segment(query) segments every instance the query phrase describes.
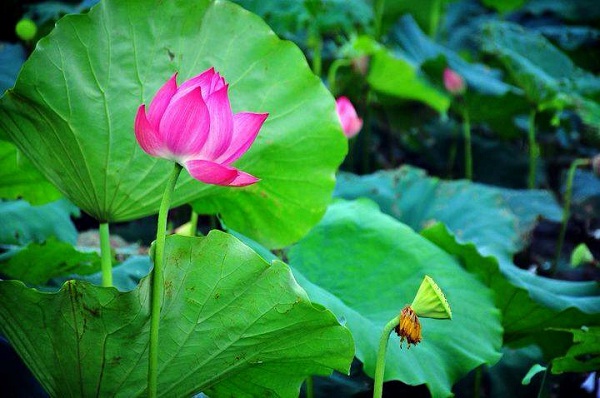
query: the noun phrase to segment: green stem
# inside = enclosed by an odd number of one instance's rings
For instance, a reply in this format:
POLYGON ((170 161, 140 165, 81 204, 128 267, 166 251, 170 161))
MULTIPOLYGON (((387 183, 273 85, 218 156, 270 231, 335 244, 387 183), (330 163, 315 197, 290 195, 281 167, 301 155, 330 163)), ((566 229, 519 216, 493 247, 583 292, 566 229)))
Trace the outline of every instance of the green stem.
POLYGON ((375 0, 374 7, 374 31, 373 35, 375 40, 379 40, 382 33, 382 23, 385 6, 385 0, 375 0))
POLYGON ((197 231, 198 217, 199 216, 197 212, 196 212, 192 209, 191 213, 190 222, 190 236, 195 236, 197 235, 197 231))
POLYGON ((174 190, 178 177, 182 169, 181 165, 176 163, 167 184, 159 209, 157 228, 157 234, 154 253, 154 266, 151 272, 152 283, 150 292, 151 300, 151 319, 149 349, 148 378, 148 397, 155 398, 157 395, 158 379, 158 344, 160 313, 164 290, 163 275, 164 250, 166 237, 167 221, 168 212, 170 205, 172 193, 174 190))
POLYGON ((547 375, 549 371, 548 367, 544 372, 544 373, 540 387, 537 397, 538 398, 542 398, 547 377, 547 375))
POLYGON ((429 36, 434 39, 435 37, 439 23, 441 12, 441 8, 442 4, 441 0, 434 0, 432 3, 432 8, 430 13, 430 17, 429 36))
POLYGON ((481 382, 483 370, 483 365, 480 365, 480 366, 476 368, 474 378, 474 398, 478 398, 482 395, 480 393, 481 387, 481 382))
POLYGON ((337 59, 332 62, 329 68, 327 78, 329 86, 330 91, 335 97, 336 93, 335 85, 336 77, 337 73, 340 67, 347 66, 351 65, 351 61, 346 59, 337 59))
POLYGON ((465 178, 469 180, 473 179, 472 153, 470 120, 468 110, 465 105, 463 112, 463 133, 464 139, 465 173, 465 178))
POLYGON ((528 137, 529 149, 529 168, 528 189, 535 189, 536 175, 537 161, 539 157, 540 152, 539 147, 536 141, 535 132, 535 127, 536 109, 532 108, 530 112, 529 119, 528 137))
POLYGON ((314 398, 314 384, 313 377, 309 375, 305 381, 305 393, 306 398, 314 398))
POLYGON ((381 335, 377 357, 376 364, 374 384, 374 389, 373 398, 381 398, 383 391, 383 383, 385 368, 386 355, 389 336, 399 323, 399 318, 400 317, 396 316, 385 325, 381 335))
POLYGON ((313 72, 316 76, 320 77, 322 69, 322 38, 319 31, 318 27, 314 26, 312 30, 311 39, 310 41, 313 52, 312 63, 312 68, 313 72))
POLYGON ((100 223, 99 228, 99 234, 101 254, 101 262, 102 284, 103 287, 109 287, 113 286, 112 271, 112 258, 110 242, 109 223, 100 223))
POLYGON ((576 159, 571 164, 567 175, 565 192, 564 197, 564 203, 561 227, 560 230, 555 256, 555 260, 552 266, 551 273, 555 272, 558 266, 564 243, 568 221, 570 217, 570 212, 573 182, 576 170, 579 166, 587 166, 591 163, 589 159, 576 159))

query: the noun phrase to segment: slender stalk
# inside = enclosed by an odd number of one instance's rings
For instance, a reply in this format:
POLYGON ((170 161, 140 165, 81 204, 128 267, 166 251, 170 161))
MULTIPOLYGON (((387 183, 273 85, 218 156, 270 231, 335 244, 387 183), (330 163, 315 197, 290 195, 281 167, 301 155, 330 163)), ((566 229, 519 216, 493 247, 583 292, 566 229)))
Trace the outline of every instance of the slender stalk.
POLYGON ((537 398, 541 398, 543 397, 543 393, 547 377, 548 371, 549 373, 549 368, 547 368, 544 372, 544 373, 540 387, 537 397, 537 398))
POLYGON ((483 370, 483 365, 481 365, 475 369, 474 382, 474 398, 478 398, 482 395, 480 393, 481 387, 481 382, 483 370))
POLYGON ((306 398, 314 398, 314 384, 313 377, 309 375, 305 381, 305 394, 306 398))
POLYGON ((465 172, 465 178, 469 180, 473 179, 472 153, 471 133, 470 120, 468 110, 466 106, 464 106, 463 111, 463 126, 464 148, 464 152, 465 160, 464 158, 465 172))
POLYGON ((565 192, 564 197, 564 203, 562 220, 555 256, 555 260, 552 266, 551 273, 555 272, 558 266, 564 243, 568 221, 570 217, 570 212, 573 181, 577 167, 583 166, 587 166, 591 163, 589 159, 575 159, 571 164, 567 175, 565 192))
POLYGON ((313 54, 312 59, 312 70, 314 74, 320 77, 322 69, 322 38, 319 31, 318 26, 315 25, 311 30, 310 46, 311 44, 313 54))
POLYGON ((192 209, 191 213, 190 222, 190 236, 195 236, 197 235, 197 231, 198 217, 199 216, 197 212, 196 212, 192 209))
POLYGON ((529 149, 529 169, 528 188, 531 189, 535 188, 536 178, 537 161, 539 157, 540 153, 539 147, 536 141, 535 132, 535 127, 536 109, 532 108, 530 112, 529 119, 528 137, 529 149))
POLYGON ((385 6, 385 0, 375 0, 374 7, 374 31, 373 35, 376 40, 378 40, 382 34, 382 23, 385 6))
POLYGON ((374 384, 374 389, 373 398, 381 398, 383 391, 383 383, 385 368, 385 364, 387 348, 389 336, 399 323, 399 317, 397 316, 392 319, 385 325, 381 335, 377 357, 374 384))
POLYGON ((151 273, 152 282, 150 294, 151 298, 151 319, 149 349, 148 378, 148 397, 155 398, 157 395, 158 377, 158 345, 160 313, 164 289, 163 276, 164 249, 165 245, 168 212, 170 205, 172 193, 174 190, 178 177, 182 169, 181 165, 176 163, 167 184, 161 203, 159 210, 157 228, 157 234, 154 255, 154 266, 151 273))
POLYGON ((100 223, 99 228, 99 234, 101 254, 101 263, 102 285, 104 287, 109 287, 113 286, 112 269, 112 258, 110 242, 109 223, 100 223))
POLYGON ((331 64, 329 68, 327 78, 329 86, 330 91, 335 97, 336 93, 336 89, 335 85, 337 73, 340 67, 347 66, 351 65, 351 61, 347 59, 335 59, 331 64))
POLYGON ((432 3, 432 8, 430 14, 430 18, 429 35, 431 38, 435 38, 440 19, 442 2, 439 0, 434 0, 432 3))

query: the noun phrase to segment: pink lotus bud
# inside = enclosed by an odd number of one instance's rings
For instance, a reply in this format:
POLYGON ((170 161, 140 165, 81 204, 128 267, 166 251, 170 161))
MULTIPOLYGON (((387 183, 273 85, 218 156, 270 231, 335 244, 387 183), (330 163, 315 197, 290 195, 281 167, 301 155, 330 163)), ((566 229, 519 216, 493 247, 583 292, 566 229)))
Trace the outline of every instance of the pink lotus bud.
POLYGON ((336 101, 336 110, 345 135, 347 138, 351 138, 358 134, 362 127, 363 123, 362 119, 358 117, 355 109, 349 99, 344 96, 340 96, 336 101))
POLYGON ((254 141, 268 114, 244 112, 233 114, 228 97, 228 84, 213 67, 186 81, 178 87, 175 74, 158 90, 147 111, 144 103, 138 108, 134 127, 136 139, 143 150, 150 155, 175 161, 185 167, 192 177, 204 183, 227 186, 245 186, 258 182, 258 178, 243 172, 230 165, 248 150, 254 141))
POLYGON ((464 80, 461 75, 450 69, 446 68, 443 73, 443 79, 445 87, 447 91, 454 95, 460 95, 464 93, 466 89, 466 86, 464 80))

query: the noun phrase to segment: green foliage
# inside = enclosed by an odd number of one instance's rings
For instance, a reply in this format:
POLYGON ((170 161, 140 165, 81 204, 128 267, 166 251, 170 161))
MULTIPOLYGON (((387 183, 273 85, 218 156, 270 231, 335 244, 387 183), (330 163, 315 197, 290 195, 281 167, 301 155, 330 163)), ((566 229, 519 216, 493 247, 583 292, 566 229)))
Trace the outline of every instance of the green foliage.
POLYGON ((360 36, 352 43, 353 51, 359 55, 369 55, 371 59, 367 80, 370 86, 376 91, 402 99, 420 101, 440 112, 446 111, 451 103, 448 96, 430 84, 425 77, 420 73, 416 67, 406 60, 397 56, 375 41, 367 36, 360 36))
POLYGON ((0 141, 0 198, 5 199, 24 199, 34 205, 42 204, 59 199, 61 195, 58 191, 27 159, 20 155, 15 146, 9 142, 4 141, 0 141))
MULTIPOLYGON (((495 292, 496 305, 502 309, 502 321, 504 329, 504 344, 521 345, 534 342, 545 344, 545 332, 552 327, 569 328, 583 324, 596 325, 600 324, 600 319, 597 315, 600 311, 600 287, 594 282, 571 282, 554 280, 537 276, 516 267, 504 257, 483 257, 478 247, 468 243, 461 243, 446 228, 443 224, 437 224, 421 232, 425 237, 457 258, 468 271, 476 275, 495 292)), ((559 344, 555 338, 553 345, 559 344)))
POLYGON ((594 261, 594 257, 593 255, 585 243, 580 243, 582 244, 577 245, 571 254, 570 263, 572 267, 576 267, 582 264, 594 261))
POLYGON ((437 222, 442 222, 463 240, 469 242, 474 242, 480 250, 487 254, 515 252, 518 246, 518 239, 514 227, 516 221, 514 217, 503 205, 503 199, 495 190, 483 185, 463 180, 459 181, 444 181, 434 177, 427 177, 424 171, 413 167, 405 166, 396 170, 382 171, 366 176, 358 176, 347 173, 340 174, 336 188, 336 195, 348 199, 367 197, 377 202, 383 212, 392 216, 411 227, 417 232, 428 226, 437 222))
POLYGON ((86 275, 91 274, 100 270, 100 258, 96 252, 82 252, 77 250, 68 243, 59 241, 52 237, 41 243, 32 242, 9 258, 4 264, 0 264, 0 273, 8 277, 8 279, 17 279, 28 284, 39 285, 43 285, 51 278, 67 274, 75 274, 86 275))
POLYGON ((396 336, 389 345, 385 380, 400 380, 411 385, 426 384, 434 397, 449 397, 453 383, 480 364, 493 364, 500 358, 501 332, 499 313, 488 290, 470 274, 464 271, 454 258, 394 219, 381 213, 374 202, 364 200, 352 202, 336 202, 330 206, 323 220, 302 240, 288 251, 288 257, 296 278, 312 300, 330 308, 340 319, 344 319, 356 341, 356 356, 363 363, 366 374, 373 375, 379 338, 384 325, 413 299, 425 275, 430 275, 445 293, 454 316, 451 321, 421 319, 423 341, 409 350, 401 350, 396 336))
POLYGON ((551 369, 553 373, 574 372, 586 372, 595 371, 600 368, 600 327, 584 327, 577 329, 564 329, 559 331, 567 332, 573 335, 573 344, 563 357, 555 358, 552 362, 552 367, 551 369))
POLYGON ((270 112, 270 116, 250 151, 235 164, 262 179, 260 183, 241 190, 204 185, 185 175, 176 188, 174 206, 202 199, 193 206, 201 213, 219 213, 228 224, 273 248, 298 240, 322 216, 333 188, 333 174, 346 152, 346 143, 335 114, 333 99, 309 69, 302 54, 293 44, 279 40, 259 18, 228 2, 164 2, 153 4, 144 1, 124 2, 107 0, 92 8, 88 14, 63 17, 49 36, 41 40, 24 66, 14 89, 8 92, 0 102, 0 127, 59 190, 84 211, 101 221, 124 221, 156 213, 170 166, 168 161, 150 157, 139 148, 133 133, 133 119, 139 104, 150 102, 157 89, 177 70, 181 80, 195 75, 213 65, 230 83, 230 96, 234 111, 270 112))
POLYGON ((492 8, 500 12, 504 13, 516 10, 518 8, 524 6, 522 5, 528 1, 526 0, 482 0, 483 4, 488 7, 492 8))
POLYGON ((524 91, 530 102, 542 109, 548 108, 560 110, 569 105, 579 96, 595 96, 600 94, 600 79, 576 66, 567 55, 563 53, 541 35, 527 31, 515 24, 498 22, 488 24, 484 30, 483 49, 495 55, 499 58, 510 73, 512 78, 524 91))
POLYGON ((75 244, 77 239, 77 231, 70 218, 71 215, 79 215, 79 210, 65 199, 38 206, 33 206, 22 200, 6 202, 0 202, 0 217, 2 221, 0 225, 0 242, 4 244, 17 245, 25 245, 31 242, 36 242, 40 243, 53 236, 61 241, 75 244))
MULTIPOLYGON (((348 331, 340 325, 329 311, 310 303, 305 293, 295 282, 287 266, 279 261, 269 264, 230 235, 214 232, 205 238, 169 236, 166 248, 165 293, 161 323, 161 342, 159 356, 159 396, 187 396, 202 391, 213 397, 229 396, 244 397, 272 395, 283 396, 297 395, 303 379, 310 374, 329 374, 333 368, 346 373, 353 355, 352 339, 348 331)), ((129 397, 145 396, 147 351, 149 320, 148 296, 149 279, 145 278, 135 290, 124 294, 112 288, 100 288, 81 281, 68 281, 57 293, 41 293, 16 281, 0 281, 0 331, 5 334, 51 396, 83 396, 112 394, 129 397)))
POLYGON ((539 364, 534 364, 523 378, 522 383, 524 385, 529 385, 531 382, 532 378, 538 374, 547 370, 547 367, 543 366, 539 364))

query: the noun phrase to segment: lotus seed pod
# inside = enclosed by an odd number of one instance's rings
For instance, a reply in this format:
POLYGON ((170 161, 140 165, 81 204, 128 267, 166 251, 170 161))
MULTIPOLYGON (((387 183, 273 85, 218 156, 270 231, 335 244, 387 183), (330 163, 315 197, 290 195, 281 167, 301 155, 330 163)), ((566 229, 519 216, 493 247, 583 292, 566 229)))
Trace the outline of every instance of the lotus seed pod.
POLYGON ((23 18, 16 24, 15 29, 16 34, 21 40, 25 41, 29 41, 35 38, 37 31, 37 27, 35 23, 31 19, 23 18))
POLYGON ((427 318, 442 319, 452 319, 452 312, 443 292, 441 290, 431 277, 425 276, 411 305, 412 308, 418 316, 427 318))

